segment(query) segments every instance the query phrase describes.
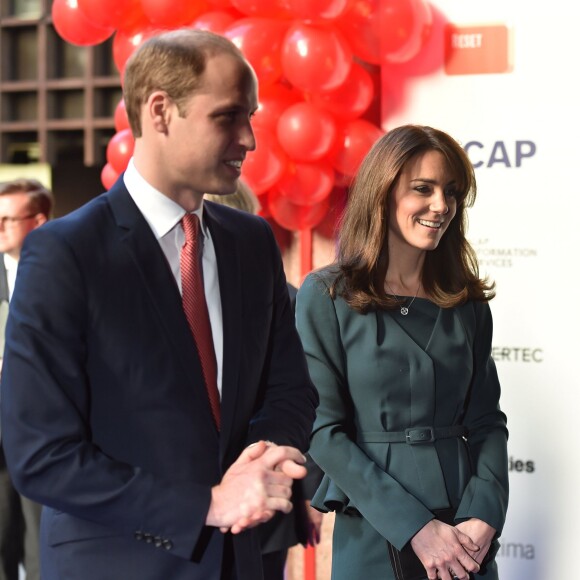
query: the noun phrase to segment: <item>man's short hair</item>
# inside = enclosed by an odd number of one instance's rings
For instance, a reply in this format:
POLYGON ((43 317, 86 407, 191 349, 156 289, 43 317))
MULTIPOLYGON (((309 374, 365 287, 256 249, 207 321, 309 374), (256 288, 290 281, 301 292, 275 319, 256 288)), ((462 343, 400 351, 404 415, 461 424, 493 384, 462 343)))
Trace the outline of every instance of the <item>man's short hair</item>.
POLYGON ((176 104, 180 115, 186 116, 185 104, 199 86, 209 57, 219 54, 230 54, 245 60, 241 51, 227 38, 209 31, 193 29, 179 29, 159 34, 147 40, 129 57, 125 67, 123 89, 123 96, 128 119, 134 137, 138 138, 142 135, 141 116, 141 108, 153 92, 158 90, 165 91, 176 104))

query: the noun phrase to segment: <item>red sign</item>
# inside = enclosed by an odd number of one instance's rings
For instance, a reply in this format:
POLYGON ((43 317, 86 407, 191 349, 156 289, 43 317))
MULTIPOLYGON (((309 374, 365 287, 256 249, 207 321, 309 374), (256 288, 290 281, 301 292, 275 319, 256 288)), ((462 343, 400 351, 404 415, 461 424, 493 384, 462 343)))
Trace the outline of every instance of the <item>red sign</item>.
POLYGON ((444 57, 446 74, 453 75, 503 73, 511 72, 511 53, 510 32, 506 25, 459 26, 448 24, 445 29, 445 48, 444 57))

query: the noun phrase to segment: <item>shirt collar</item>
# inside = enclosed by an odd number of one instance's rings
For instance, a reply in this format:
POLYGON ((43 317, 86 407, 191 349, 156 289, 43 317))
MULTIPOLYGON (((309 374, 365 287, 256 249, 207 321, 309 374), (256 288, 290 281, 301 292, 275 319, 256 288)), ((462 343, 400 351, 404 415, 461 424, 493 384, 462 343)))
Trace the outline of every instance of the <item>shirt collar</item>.
POLYGON ((18 266, 18 260, 12 257, 7 254, 3 254, 4 264, 6 270, 9 271, 16 271, 18 266))
MULTIPOLYGON (((186 213, 181 206, 149 184, 138 171, 131 157, 123 177, 125 185, 130 195, 150 226, 158 241, 178 224, 186 213)), ((194 212, 200 220, 202 234, 206 237, 207 233, 203 218, 203 201, 200 208, 194 212)))

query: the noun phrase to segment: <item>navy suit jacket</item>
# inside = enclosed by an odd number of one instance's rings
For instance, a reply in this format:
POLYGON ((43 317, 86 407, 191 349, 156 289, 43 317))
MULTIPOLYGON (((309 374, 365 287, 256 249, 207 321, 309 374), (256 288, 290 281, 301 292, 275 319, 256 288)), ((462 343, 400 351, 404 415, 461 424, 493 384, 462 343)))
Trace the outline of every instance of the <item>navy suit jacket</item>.
MULTIPOLYGON (((7 327, 7 345, 2 376, 2 420, 7 463, 19 492, 45 505, 41 532, 42 580, 219 580, 224 538, 219 530, 204 525, 210 501, 210 489, 249 443, 264 439, 306 450, 317 401, 295 327, 279 252, 270 228, 263 219, 205 201, 204 212, 216 249, 223 314, 224 337, 221 433, 214 426, 195 346, 182 309, 179 291, 160 246, 120 179, 111 190, 65 217, 52 221, 28 235, 23 249, 7 327)), ((262 578, 257 530, 250 530, 232 538, 238 580, 262 578)))

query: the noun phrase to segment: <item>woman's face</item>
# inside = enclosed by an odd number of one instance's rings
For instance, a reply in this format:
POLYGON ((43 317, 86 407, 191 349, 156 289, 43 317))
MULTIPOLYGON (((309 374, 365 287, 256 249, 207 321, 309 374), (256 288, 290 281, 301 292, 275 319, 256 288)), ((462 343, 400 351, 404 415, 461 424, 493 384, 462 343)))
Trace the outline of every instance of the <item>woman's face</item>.
POLYGON ((389 245, 392 250, 414 248, 422 251, 435 250, 457 211, 456 190, 456 183, 448 168, 444 157, 439 151, 431 150, 414 157, 404 166, 397 183, 389 199, 390 214, 389 221, 389 245))

